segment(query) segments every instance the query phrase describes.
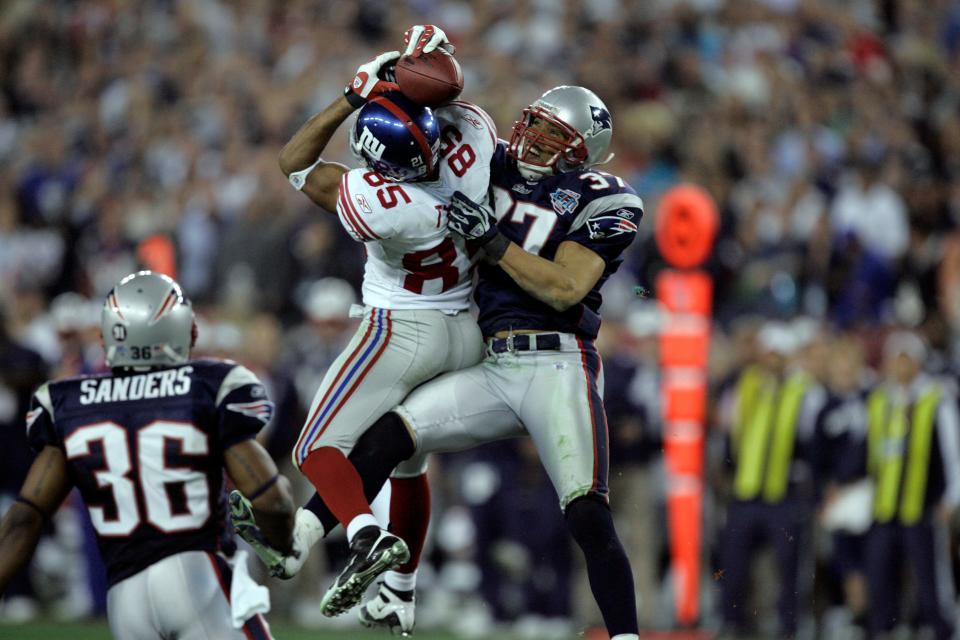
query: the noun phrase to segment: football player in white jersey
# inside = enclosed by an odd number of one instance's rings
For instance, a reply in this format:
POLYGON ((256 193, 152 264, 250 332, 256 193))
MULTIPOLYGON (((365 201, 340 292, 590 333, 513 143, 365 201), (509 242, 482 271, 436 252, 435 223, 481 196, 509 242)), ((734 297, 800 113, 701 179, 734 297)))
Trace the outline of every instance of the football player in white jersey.
MULTIPOLYGON (((335 214, 351 236, 364 244, 367 256, 363 286, 362 322, 350 344, 329 369, 315 397, 292 456, 295 463, 346 530, 351 546, 351 561, 320 603, 324 615, 342 614, 345 602, 354 602, 379 573, 408 561, 411 552, 401 537, 380 528, 365 497, 360 476, 348 457, 357 441, 372 423, 402 400, 416 386, 444 372, 477 364, 483 355, 482 335, 468 309, 472 284, 471 261, 462 239, 447 234, 445 208, 455 190, 481 201, 487 199, 489 168, 496 144, 496 132, 490 119, 478 106, 456 101, 432 111, 408 101, 388 77, 400 52, 388 52, 361 66, 343 95, 301 127, 283 149, 278 162, 292 184, 323 209, 335 214), (338 127, 358 108, 357 118, 350 130, 350 146, 366 166, 354 169, 319 158, 338 127)), ((307 509, 298 513, 295 543, 299 558, 291 562, 257 541, 254 521, 244 521, 244 498, 234 495, 235 525, 276 575, 290 576, 300 568, 310 546, 325 533, 319 520, 307 509)))

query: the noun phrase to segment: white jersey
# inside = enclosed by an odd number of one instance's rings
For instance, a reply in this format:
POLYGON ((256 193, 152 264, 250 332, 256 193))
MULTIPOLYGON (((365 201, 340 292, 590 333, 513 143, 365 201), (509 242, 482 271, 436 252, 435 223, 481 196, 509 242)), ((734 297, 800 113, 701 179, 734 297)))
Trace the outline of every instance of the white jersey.
POLYGON ((468 308, 472 281, 472 263, 462 239, 447 232, 445 211, 454 191, 460 191, 474 201, 486 202, 490 178, 490 163, 496 147, 496 130, 489 116, 477 106, 457 101, 439 108, 434 111, 440 127, 439 178, 432 182, 397 183, 388 181, 371 169, 353 169, 344 175, 340 184, 337 213, 342 224, 354 239, 365 243, 367 254, 362 290, 363 303, 368 306, 389 309, 418 309, 463 310, 468 308))

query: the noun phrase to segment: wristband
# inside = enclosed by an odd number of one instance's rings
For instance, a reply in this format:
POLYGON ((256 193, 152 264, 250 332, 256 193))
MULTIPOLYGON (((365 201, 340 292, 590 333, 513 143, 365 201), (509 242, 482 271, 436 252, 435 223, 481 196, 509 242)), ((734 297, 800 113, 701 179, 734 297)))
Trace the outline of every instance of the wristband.
POLYGON ((41 515, 44 520, 48 520, 48 515, 34 502, 20 495, 15 498, 15 501, 23 504, 31 508, 41 515))
POLYGON ((251 503, 261 496, 267 491, 275 484, 276 484, 280 477, 280 475, 276 474, 262 485, 248 497, 248 498, 251 503))
POLYGON ((344 90, 344 96, 348 103, 355 109, 361 108, 366 102, 366 100, 358 94, 354 92, 351 85, 347 85, 344 90))
POLYGON ((308 176, 323 160, 319 157, 316 162, 304 169, 290 173, 288 179, 291 185, 300 192, 304 187, 308 176))
POLYGON ((487 256, 496 263, 500 261, 510 245, 510 240, 498 232, 493 238, 488 241, 482 246, 487 256))

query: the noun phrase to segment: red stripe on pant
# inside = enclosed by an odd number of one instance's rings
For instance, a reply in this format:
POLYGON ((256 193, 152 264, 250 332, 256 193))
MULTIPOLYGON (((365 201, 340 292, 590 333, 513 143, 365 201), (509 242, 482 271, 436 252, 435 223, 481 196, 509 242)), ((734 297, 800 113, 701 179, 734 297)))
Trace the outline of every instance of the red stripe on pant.
POLYGON ((599 356, 592 344, 588 344, 578 337, 577 342, 580 349, 582 367, 587 387, 588 405, 590 414, 593 440, 594 458, 593 481, 591 492, 606 496, 608 492, 608 470, 609 440, 607 423, 597 380, 601 364, 599 356))
POLYGON ((374 321, 375 310, 371 308, 369 325, 363 337, 342 367, 338 371, 337 375, 325 392, 314 412, 306 422, 293 450, 296 454, 302 446, 304 438, 310 430, 312 425, 317 418, 325 404, 330 394, 337 386, 341 378, 349 369, 352 362, 365 346, 372 332, 374 321))
MULTIPOLYGON (((392 336, 392 320, 390 310, 386 310, 384 314, 386 321, 386 334, 380 346, 374 356, 366 366, 359 374, 351 387, 345 392, 343 397, 335 408, 325 420, 324 424, 313 438, 315 440, 320 437, 331 423, 333 419, 343 407, 353 394, 369 372, 379 359, 389 343, 392 336)), ((308 450, 311 443, 307 443, 308 450)))

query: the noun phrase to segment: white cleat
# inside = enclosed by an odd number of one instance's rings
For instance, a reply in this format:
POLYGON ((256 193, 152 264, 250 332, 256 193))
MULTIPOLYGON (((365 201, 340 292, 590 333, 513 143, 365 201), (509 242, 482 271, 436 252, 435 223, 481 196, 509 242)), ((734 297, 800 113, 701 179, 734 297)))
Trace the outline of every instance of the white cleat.
POLYGON ((299 573, 305 563, 314 544, 324 536, 324 529, 315 515, 308 510, 301 507, 296 511, 293 533, 293 554, 282 558, 280 565, 282 572, 278 577, 285 579, 291 578, 299 573))
POLYGON ((415 623, 415 597, 411 591, 407 600, 385 584, 381 584, 377 595, 361 607, 359 614, 360 623, 368 627, 388 627, 393 635, 408 637, 413 634, 415 623))

